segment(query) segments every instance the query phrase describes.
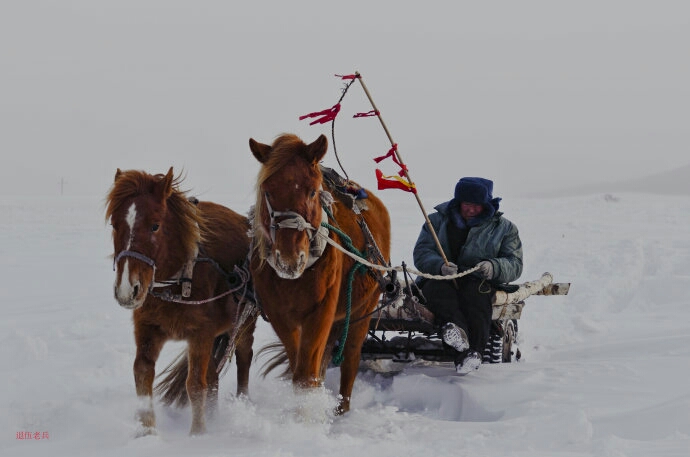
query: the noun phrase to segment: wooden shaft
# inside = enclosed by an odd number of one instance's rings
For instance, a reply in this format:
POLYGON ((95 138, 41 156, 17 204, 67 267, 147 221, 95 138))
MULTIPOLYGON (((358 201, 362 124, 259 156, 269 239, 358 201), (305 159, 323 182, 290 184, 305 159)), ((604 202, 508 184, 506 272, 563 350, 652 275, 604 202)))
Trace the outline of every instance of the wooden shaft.
MULTIPOLYGON (((378 109, 359 72, 356 71, 355 74, 372 106, 392 146, 396 145, 378 109)), ((427 226, 431 233, 440 254, 447 265, 449 262, 442 248, 439 240, 426 211, 421 200, 415 191, 414 195, 426 221, 427 226)), ((402 170, 406 178, 410 184, 414 184, 412 180, 399 152, 396 146, 393 150, 399 162, 402 166, 402 170)))

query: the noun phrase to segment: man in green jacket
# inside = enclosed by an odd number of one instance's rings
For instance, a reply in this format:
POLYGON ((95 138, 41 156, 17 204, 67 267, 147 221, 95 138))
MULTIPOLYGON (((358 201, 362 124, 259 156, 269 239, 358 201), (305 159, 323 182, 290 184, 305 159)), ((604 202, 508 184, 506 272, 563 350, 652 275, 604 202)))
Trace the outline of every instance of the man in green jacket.
POLYGON ((429 218, 443 250, 447 263, 440 253, 431 232, 426 224, 422 228, 414 248, 413 259, 416 268, 425 273, 452 277, 475 266, 480 268, 471 274, 452 279, 427 279, 420 276, 417 281, 427 302, 427 306, 434 314, 444 343, 456 350, 455 368, 459 374, 466 374, 479 368, 482 360, 481 356, 490 335, 492 311, 491 302, 496 286, 517 280, 522 272, 522 246, 517 227, 498 211, 500 199, 492 197, 493 181, 484 178, 474 177, 463 177, 456 184, 454 198, 435 207, 436 211, 429 218))

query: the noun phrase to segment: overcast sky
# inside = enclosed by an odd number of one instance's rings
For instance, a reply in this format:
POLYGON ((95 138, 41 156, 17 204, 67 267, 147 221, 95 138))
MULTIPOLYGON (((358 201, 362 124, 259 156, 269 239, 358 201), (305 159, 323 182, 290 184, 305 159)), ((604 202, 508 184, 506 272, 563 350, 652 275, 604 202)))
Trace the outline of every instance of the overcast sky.
MULTIPOLYGON (((247 144, 250 137, 269 143, 281 132, 294 132, 310 142, 323 132, 330 137, 330 125, 310 126, 298 116, 334 105, 344 84, 332 75, 361 72, 421 193, 451 192, 458 177, 476 174, 494 179, 500 196, 602 181, 633 178, 690 164, 690 4, 686 1, 492 1, 250 1, 57 1, 3 0, 0 4, 0 146, 4 163, 0 170, 0 195, 64 194, 105 194, 117 168, 162 172, 172 166, 187 173, 186 185, 198 194, 251 194, 257 168, 247 144)), ((390 144, 376 118, 352 119, 353 114, 371 109, 361 87, 354 85, 346 97, 336 125, 336 146, 348 175, 368 186, 375 186, 373 157, 386 153, 390 144)), ((336 166, 334 154, 327 154, 326 164, 336 166)), ((390 164, 383 164, 386 174, 396 172, 390 164)))

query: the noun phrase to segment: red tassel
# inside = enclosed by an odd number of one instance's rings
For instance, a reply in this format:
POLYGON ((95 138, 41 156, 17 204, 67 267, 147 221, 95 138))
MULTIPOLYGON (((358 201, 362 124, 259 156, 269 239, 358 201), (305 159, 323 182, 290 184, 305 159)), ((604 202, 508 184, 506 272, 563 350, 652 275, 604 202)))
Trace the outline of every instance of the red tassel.
POLYGON ((321 116, 323 116, 311 122, 310 121, 310 125, 319 124, 323 124, 334 120, 340 110, 340 104, 338 103, 331 108, 317 112, 313 112, 299 117, 299 120, 321 116))
POLYGON ((376 110, 371 110, 371 111, 364 113, 358 113, 353 116, 353 118, 366 117, 380 116, 380 112, 376 110))
POLYGON ((392 157, 396 164, 400 165, 395 156, 395 151, 397 151, 397 143, 393 144, 391 148, 385 155, 375 158, 374 159, 377 163, 382 162, 380 161, 384 160, 389 157, 392 157))
POLYGON ((400 167, 400 171, 397 173, 401 176, 405 176, 408 169, 406 165, 401 163, 397 158, 397 156, 395 153, 397 150, 397 142, 391 148, 385 155, 373 159, 378 163, 387 158, 391 157, 394 162, 400 167))

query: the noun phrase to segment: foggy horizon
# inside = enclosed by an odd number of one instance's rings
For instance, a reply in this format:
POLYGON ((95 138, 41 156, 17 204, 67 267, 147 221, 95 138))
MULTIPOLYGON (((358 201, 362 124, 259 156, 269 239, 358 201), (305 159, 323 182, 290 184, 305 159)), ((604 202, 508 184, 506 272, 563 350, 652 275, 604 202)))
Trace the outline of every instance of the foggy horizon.
MULTIPOLYGON (((681 58, 690 42, 690 4, 610 1, 567 4, 539 1, 523 3, 434 2, 419 4, 353 2, 348 9, 318 1, 268 2, 237 6, 222 2, 128 1, 112 2, 64 1, 4 2, 0 7, 1 69, 4 84, 0 86, 1 151, 7 159, 0 176, 0 195, 104 195, 117 168, 164 172, 171 166, 187 175, 186 184, 198 194, 252 194, 257 165, 248 148, 249 137, 269 144, 278 134, 291 131, 310 143, 323 133, 331 140, 331 124, 312 126, 298 119, 303 114, 329 108, 339 100, 344 83, 333 75, 360 71, 420 191, 430 195, 450 191, 460 176, 484 176, 495 181, 497 192, 504 196, 537 193, 604 182, 634 179, 687 166, 690 141, 686 110, 690 103, 690 60, 681 58)), ((336 124, 336 148, 349 177, 375 189, 374 158, 385 153, 391 145, 376 118, 352 119, 352 115, 372 109, 360 86, 353 85, 344 100, 336 124)), ((324 163, 339 170, 331 145, 324 163)), ((386 175, 398 171, 384 163, 386 175)))

